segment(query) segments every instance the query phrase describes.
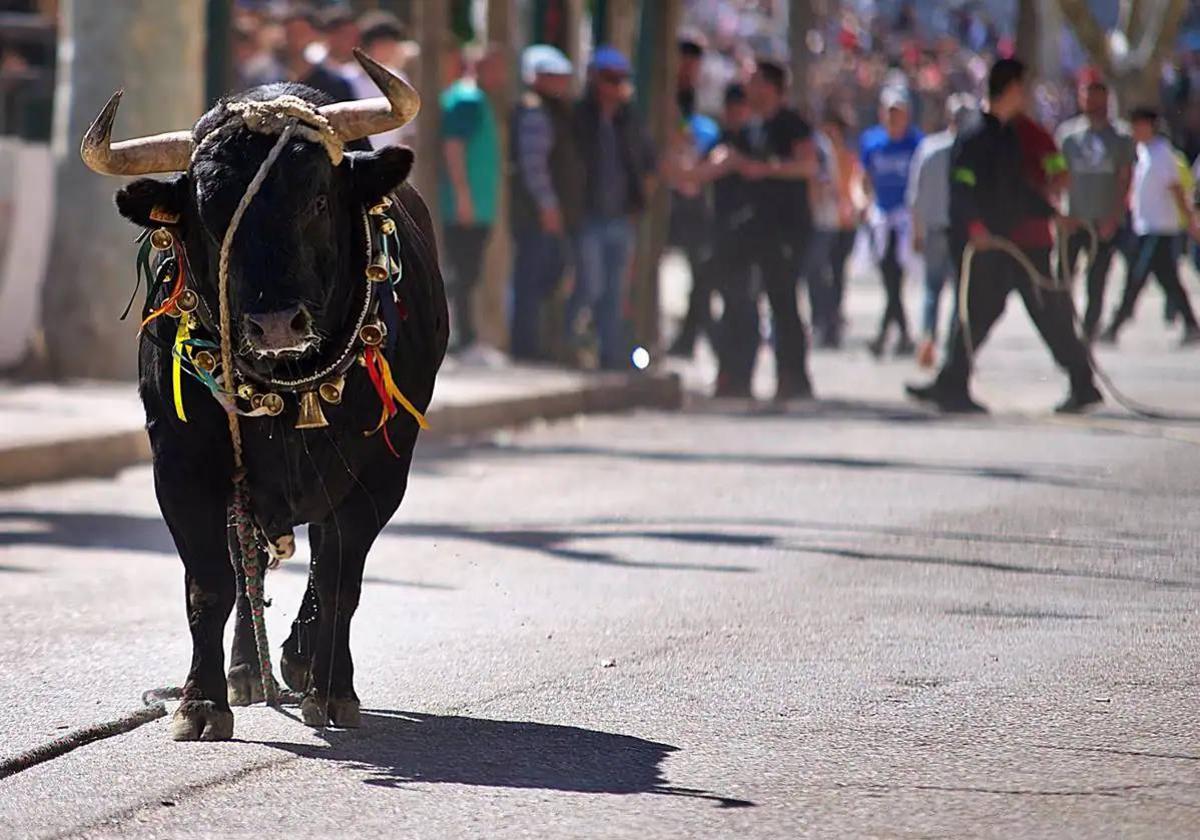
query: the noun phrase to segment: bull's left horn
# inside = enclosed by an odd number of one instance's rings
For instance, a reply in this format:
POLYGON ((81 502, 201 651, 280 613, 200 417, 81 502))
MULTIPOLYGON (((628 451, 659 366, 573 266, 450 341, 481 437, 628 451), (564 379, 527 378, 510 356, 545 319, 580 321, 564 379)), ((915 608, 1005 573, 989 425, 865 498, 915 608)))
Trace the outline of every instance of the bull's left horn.
POLYGON ((177 131, 112 143, 111 136, 114 122, 123 91, 117 91, 110 99, 83 137, 80 153, 85 164, 95 172, 106 175, 137 175, 183 171, 189 167, 193 144, 191 131, 177 131))
POLYGON ((420 108, 420 97, 408 82, 371 58, 360 50, 355 49, 355 57, 362 68, 381 90, 385 96, 370 99, 337 103, 320 107, 319 112, 326 117, 340 138, 347 142, 402 127, 411 121, 417 114, 420 108))

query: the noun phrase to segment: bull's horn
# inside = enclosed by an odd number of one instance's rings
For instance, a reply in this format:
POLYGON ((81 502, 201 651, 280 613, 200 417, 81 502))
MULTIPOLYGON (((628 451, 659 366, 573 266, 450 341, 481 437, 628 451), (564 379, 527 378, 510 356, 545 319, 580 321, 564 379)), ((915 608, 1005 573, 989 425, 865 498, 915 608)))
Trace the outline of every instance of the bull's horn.
POLYGON ((321 107, 319 111, 326 118, 342 140, 347 142, 402 127, 411 121, 417 114, 420 108, 420 98, 417 92, 402 78, 374 60, 360 50, 354 49, 355 57, 362 68, 381 90, 385 96, 370 99, 337 103, 321 107))
POLYGON ((111 142, 112 129, 123 91, 116 91, 84 135, 80 152, 84 163, 95 172, 106 175, 137 175, 183 171, 189 167, 193 144, 191 131, 179 131, 132 139, 115 143, 111 142))

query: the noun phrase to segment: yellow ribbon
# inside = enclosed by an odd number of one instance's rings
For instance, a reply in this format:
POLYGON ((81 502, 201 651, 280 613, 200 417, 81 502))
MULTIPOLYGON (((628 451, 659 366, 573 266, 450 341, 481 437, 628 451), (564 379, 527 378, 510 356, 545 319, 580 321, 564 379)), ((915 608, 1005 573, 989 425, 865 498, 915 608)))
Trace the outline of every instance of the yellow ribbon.
POLYGON ((190 317, 184 313, 179 319, 179 323, 176 334, 173 351, 172 379, 174 396, 174 402, 176 413, 180 420, 186 423, 188 420, 183 406, 182 383, 182 369, 183 355, 188 349, 186 343, 190 337, 190 317))
POLYGON ((377 356, 384 384, 390 396, 394 399, 415 419, 422 430, 429 430, 430 426, 425 417, 403 394, 393 380, 389 364, 384 354, 380 352, 377 356))

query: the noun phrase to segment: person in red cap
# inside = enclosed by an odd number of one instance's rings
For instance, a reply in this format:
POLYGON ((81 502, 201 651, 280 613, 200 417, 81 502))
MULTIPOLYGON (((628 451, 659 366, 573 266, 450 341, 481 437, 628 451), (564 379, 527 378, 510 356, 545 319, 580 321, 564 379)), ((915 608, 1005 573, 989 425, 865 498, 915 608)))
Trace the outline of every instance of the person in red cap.
MULTIPOLYGON (((1096 336, 1101 316, 1110 265, 1126 214, 1135 153, 1133 139, 1123 127, 1119 127, 1110 120, 1108 89, 1102 75, 1094 68, 1086 68, 1079 76, 1078 99, 1080 114, 1060 125, 1056 132, 1056 138, 1065 158, 1070 179, 1068 195, 1068 214, 1091 225, 1096 234, 1096 252, 1090 255, 1087 272, 1087 305, 1081 327, 1082 337, 1090 343, 1096 336)), ((1071 236, 1068 242, 1068 273, 1073 274, 1080 253, 1093 244, 1089 232, 1083 228, 1071 236)))

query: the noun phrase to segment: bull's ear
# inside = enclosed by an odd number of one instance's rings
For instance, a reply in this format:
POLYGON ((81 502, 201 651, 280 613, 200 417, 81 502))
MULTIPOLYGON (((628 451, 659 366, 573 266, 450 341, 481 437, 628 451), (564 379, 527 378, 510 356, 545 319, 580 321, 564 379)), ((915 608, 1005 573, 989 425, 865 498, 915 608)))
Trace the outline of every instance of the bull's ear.
POLYGON ((116 193, 115 200, 118 210, 125 218, 137 225, 145 227, 157 227, 178 222, 183 216, 188 198, 188 180, 186 175, 180 174, 168 180, 142 178, 129 183, 116 193))
POLYGON ((353 179, 353 188, 356 200, 364 207, 369 207, 378 203, 383 197, 397 188, 406 180, 413 166, 414 152, 408 147, 387 147, 376 151, 347 153, 346 158, 350 162, 353 179))

